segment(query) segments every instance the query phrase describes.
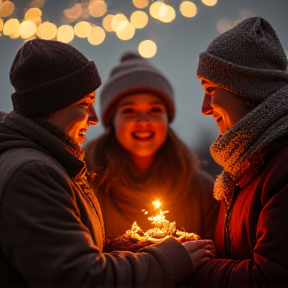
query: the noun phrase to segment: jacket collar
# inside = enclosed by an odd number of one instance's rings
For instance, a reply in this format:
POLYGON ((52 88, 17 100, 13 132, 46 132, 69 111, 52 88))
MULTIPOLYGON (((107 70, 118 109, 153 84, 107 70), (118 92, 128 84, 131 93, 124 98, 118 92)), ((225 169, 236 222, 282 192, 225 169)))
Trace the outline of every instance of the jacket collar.
POLYGON ((61 164, 72 178, 83 175, 86 171, 86 167, 85 162, 77 158, 65 149, 63 144, 61 141, 39 125, 19 114, 15 112, 11 112, 2 119, 0 126, 0 141, 1 145, 0 151, 1 153, 7 150, 15 148, 33 148, 48 154, 61 164))

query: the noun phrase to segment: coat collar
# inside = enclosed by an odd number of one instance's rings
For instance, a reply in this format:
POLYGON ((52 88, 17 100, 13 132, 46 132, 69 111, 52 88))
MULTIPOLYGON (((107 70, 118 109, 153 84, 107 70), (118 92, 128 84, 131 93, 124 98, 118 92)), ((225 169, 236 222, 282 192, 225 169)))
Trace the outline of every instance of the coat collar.
POLYGON ((51 156, 63 166, 71 178, 83 175, 86 171, 86 167, 85 162, 77 158, 65 149, 63 144, 61 141, 39 125, 15 112, 10 112, 2 120, 0 124, 0 141, 1 145, 0 151, 1 153, 7 150, 15 148, 32 148, 43 152, 51 156))

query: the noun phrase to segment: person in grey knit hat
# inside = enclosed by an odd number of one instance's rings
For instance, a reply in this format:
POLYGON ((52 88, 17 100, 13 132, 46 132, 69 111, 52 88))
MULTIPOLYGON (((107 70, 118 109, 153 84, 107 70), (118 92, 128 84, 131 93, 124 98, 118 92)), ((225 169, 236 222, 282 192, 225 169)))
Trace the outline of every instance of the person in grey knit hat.
MULTIPOLYGON (((215 224, 218 214, 219 204, 213 197, 213 181, 212 177, 200 169, 195 155, 177 136, 170 125, 175 116, 175 109, 173 89, 168 79, 146 59, 142 58, 138 53, 129 51, 121 55, 120 62, 111 70, 110 76, 104 85, 100 93, 101 112, 101 119, 105 129, 104 133, 90 142, 85 147, 87 165, 89 169, 97 174, 94 179, 94 189, 101 205, 105 224, 105 231, 107 239, 117 238, 131 228, 132 224, 136 221, 140 228, 145 231, 153 227, 143 210, 153 213, 152 202, 158 199, 163 203, 163 209, 170 211, 165 216, 171 222, 176 221, 178 229, 197 234, 206 239, 213 239, 215 224)), ((115 241, 107 241, 106 251, 121 249, 136 251, 140 246, 124 247, 117 246, 115 241)))
POLYGON ((211 240, 188 242, 183 245, 172 238, 166 240, 137 254, 119 252, 103 253, 103 243, 105 238, 104 225, 100 206, 91 188, 84 158, 84 152, 81 146, 85 139, 85 134, 89 126, 97 124, 98 120, 93 104, 96 96, 95 91, 102 82, 94 62, 87 59, 81 52, 69 45, 56 41, 35 39, 27 42, 20 48, 15 57, 10 70, 10 80, 16 91, 12 95, 13 111, 5 115, 0 121, 0 272, 0 287, 133 287, 172 287, 192 273, 197 267, 214 255, 214 246, 211 240))
POLYGON ((205 92, 202 108, 202 114, 213 116, 221 132, 211 146, 211 153, 216 162, 223 167, 223 172, 217 177, 214 188, 214 197, 222 202, 215 232, 215 243, 218 259, 213 259, 201 267, 190 281, 192 287, 287 287, 288 279, 288 232, 286 228, 288 224, 288 184, 287 180, 288 170, 288 85, 287 58, 275 31, 265 19, 258 17, 253 17, 244 20, 232 29, 222 34, 212 41, 206 50, 200 54, 197 74, 204 88, 205 92))

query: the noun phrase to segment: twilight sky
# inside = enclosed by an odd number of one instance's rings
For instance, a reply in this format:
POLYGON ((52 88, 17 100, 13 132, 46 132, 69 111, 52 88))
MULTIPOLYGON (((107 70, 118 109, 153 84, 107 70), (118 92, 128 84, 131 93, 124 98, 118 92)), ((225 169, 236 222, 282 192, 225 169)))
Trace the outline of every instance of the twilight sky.
MULTIPOLYGON (((88 43, 87 39, 75 38, 70 44, 81 51, 89 59, 95 61, 103 82, 106 80, 112 67, 118 63, 120 55, 127 50, 137 50, 140 42, 147 39, 153 40, 156 44, 158 49, 156 55, 148 60, 164 73, 174 87, 176 99, 176 117, 172 125, 177 134, 191 147, 199 146, 203 137, 213 140, 218 134, 219 130, 211 117, 203 116, 200 111, 203 97, 203 90, 196 76, 199 53, 205 50, 210 42, 219 35, 219 28, 221 23, 232 23, 251 16, 260 16, 269 21, 276 31, 284 49, 288 51, 288 0, 219 0, 215 6, 211 7, 205 5, 199 0, 192 1, 198 6, 198 14, 192 18, 184 18, 179 11, 180 0, 165 1, 175 8, 176 18, 170 23, 163 23, 150 17, 148 24, 144 29, 136 30, 135 36, 131 40, 123 41, 117 38, 113 32, 107 33, 104 42, 98 46, 94 46, 88 43)), ((7 112, 13 110, 10 96, 13 90, 8 77, 10 66, 17 51, 24 42, 20 39, 13 40, 3 34, 0 38, 0 110, 7 112)), ((43 13, 43 20, 48 20, 60 27, 63 10, 68 8, 81 1, 71 0, 46 0, 45 4, 42 9, 43 13)), ((115 13, 120 12, 129 17, 132 12, 136 10, 131 0, 107 0, 108 13, 115 13)), ((23 18, 25 7, 31 1, 21 0, 10 0, 15 3, 18 20, 23 18)), ((103 131, 101 123, 97 127, 92 127, 87 134, 87 140, 91 139, 103 131)), ((93 18, 93 24, 101 25, 102 18, 93 18)), ((97 99, 95 105, 97 113, 99 110, 99 103, 97 99)), ((141 10, 149 14, 148 7, 141 10)), ((3 18, 4 22, 10 18, 3 18)), ((101 87, 96 92, 100 91, 101 87)))

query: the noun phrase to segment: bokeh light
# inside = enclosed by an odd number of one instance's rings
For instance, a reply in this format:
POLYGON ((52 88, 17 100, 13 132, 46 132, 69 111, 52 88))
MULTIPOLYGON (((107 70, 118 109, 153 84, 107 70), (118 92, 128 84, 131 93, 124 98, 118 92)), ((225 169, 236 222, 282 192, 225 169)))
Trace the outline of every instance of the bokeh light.
POLYGON ((138 51, 141 56, 145 58, 150 58, 154 57, 157 51, 157 47, 156 43, 150 40, 145 40, 141 42, 138 47, 138 51))
POLYGON ((107 14, 103 19, 102 24, 104 28, 107 32, 111 32, 114 31, 111 26, 111 23, 113 19, 114 15, 112 14, 107 14))
POLYGON ((12 2, 8 0, 3 2, 1 0, 0 5, 0 17, 7 17, 11 15, 14 11, 15 8, 15 4, 12 2))
POLYGON ((216 5, 216 4, 218 0, 202 0, 203 4, 207 5, 208 6, 212 6, 216 5))
POLYGON ((74 30, 72 26, 68 25, 63 25, 59 27, 57 33, 57 40, 64 43, 70 43, 74 38, 74 30))
POLYGON ((158 2, 154 2, 153 5, 152 3, 149 9, 150 14, 153 18, 158 19, 159 12, 162 6, 163 7, 167 5, 161 2, 157 1, 158 2))
POLYGON ((136 11, 131 14, 130 19, 131 24, 133 24, 135 28, 136 28, 140 29, 145 27, 147 25, 148 21, 148 16, 145 12, 141 11, 136 11))
POLYGON ((57 26, 54 24, 50 22, 43 22, 38 28, 36 34, 39 38, 47 40, 51 40, 55 38, 57 34, 57 26))
POLYGON ((4 24, 4 22, 2 18, 0 18, 0 33, 2 31, 4 24))
POLYGON ((31 21, 23 21, 20 25, 19 29, 19 33, 22 38, 25 39, 32 37, 36 34, 37 30, 37 27, 35 23, 31 21))
POLYGON ((116 32, 125 29, 125 28, 129 22, 125 15, 121 13, 119 13, 115 15, 114 16, 111 23, 111 28, 116 32))
POLYGON ((91 16, 96 17, 101 17, 106 14, 107 10, 107 5, 105 1, 103 0, 91 0, 89 4, 89 11, 91 16))
POLYGON ((80 3, 76 3, 74 6, 69 9, 65 9, 63 12, 64 17, 65 15, 66 21, 66 22, 70 23, 76 21, 82 14, 82 5, 80 3))
POLYGON ((12 18, 8 20, 7 20, 4 25, 3 30, 3 34, 9 36, 14 33, 15 30, 18 30, 19 32, 19 28, 20 24, 18 19, 12 18))
POLYGON ((104 40, 106 36, 104 29, 98 26, 93 26, 95 27, 92 27, 91 31, 88 37, 87 38, 89 43, 93 45, 97 45, 101 44, 104 40))
POLYGON ((81 38, 85 38, 89 36, 90 33, 92 28, 91 24, 86 21, 79 21, 74 27, 74 29, 75 35, 81 38))
POLYGON ((116 34, 118 38, 125 41, 126 40, 130 40, 135 34, 135 28, 132 24, 128 22, 124 29, 123 29, 116 31, 116 34))
POLYGON ((158 12, 158 19, 163 22, 166 23, 172 22, 175 19, 176 15, 175 10, 172 6, 168 5, 165 5, 161 6, 158 12))
POLYGON ((18 39, 20 37, 19 28, 15 30, 10 36, 11 39, 18 39))
POLYGON ((179 8, 181 13, 184 17, 192 18, 192 17, 196 16, 197 12, 197 5, 196 7, 195 3, 189 1, 185 1, 181 3, 179 8))
POLYGON ((25 13, 24 20, 29 21, 31 21, 35 23, 37 27, 42 23, 41 17, 42 15, 42 11, 38 8, 31 8, 25 13))
POLYGON ((44 6, 45 2, 45 0, 33 0, 27 5, 32 8, 32 7, 35 8, 40 8, 44 6))
POLYGON ((132 0, 133 3, 135 7, 141 9, 147 7, 149 3, 149 0, 132 0))

